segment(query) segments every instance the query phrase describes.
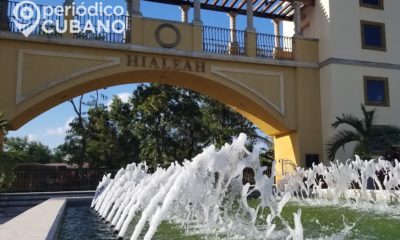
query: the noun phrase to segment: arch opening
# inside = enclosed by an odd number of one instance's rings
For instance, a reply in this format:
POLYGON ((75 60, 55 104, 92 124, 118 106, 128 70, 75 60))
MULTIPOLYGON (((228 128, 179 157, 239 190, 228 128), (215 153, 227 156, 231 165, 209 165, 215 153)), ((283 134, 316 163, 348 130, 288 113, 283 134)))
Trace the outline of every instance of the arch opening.
POLYGON ((9 118, 11 130, 16 130, 42 113, 68 100, 89 92, 109 87, 126 84, 139 83, 159 83, 188 89, 200 93, 231 107, 235 111, 239 113, 253 123, 266 134, 273 136, 290 132, 291 130, 285 127, 274 115, 273 111, 260 104, 261 101, 254 98, 249 91, 240 86, 226 86, 217 82, 197 75, 180 72, 176 72, 160 70, 143 70, 141 71, 129 71, 94 79, 84 82, 79 82, 72 80, 58 85, 40 93, 21 103, 18 109, 22 109, 9 118))

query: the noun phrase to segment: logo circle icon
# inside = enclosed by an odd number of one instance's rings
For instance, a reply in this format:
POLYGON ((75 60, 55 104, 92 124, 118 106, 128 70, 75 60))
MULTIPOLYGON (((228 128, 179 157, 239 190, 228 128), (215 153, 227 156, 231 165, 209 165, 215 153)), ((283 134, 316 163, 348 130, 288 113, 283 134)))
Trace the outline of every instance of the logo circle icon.
POLYGON ((41 16, 39 7, 34 2, 30 1, 22 1, 15 5, 13 9, 13 22, 18 30, 21 31, 24 36, 27 37, 32 33, 39 24, 41 16))
POLYGON ((155 36, 156 40, 160 45, 161 46, 165 48, 173 48, 177 46, 180 43, 181 39, 181 35, 178 29, 173 25, 168 23, 165 23, 158 26, 155 32, 155 36), (172 30, 175 35, 175 40, 172 42, 167 42, 162 39, 161 35, 161 31, 165 29, 169 29, 172 30))
POLYGON ((23 7, 21 10, 21 17, 25 20, 29 20, 33 18, 34 14, 34 12, 32 8, 28 7, 23 7))

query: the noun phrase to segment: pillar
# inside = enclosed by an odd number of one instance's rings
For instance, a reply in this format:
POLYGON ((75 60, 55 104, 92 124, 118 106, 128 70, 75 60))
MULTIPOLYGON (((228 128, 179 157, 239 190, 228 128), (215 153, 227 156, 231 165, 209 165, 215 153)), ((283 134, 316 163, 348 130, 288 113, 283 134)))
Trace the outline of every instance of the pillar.
MULTIPOLYGON (((69 11, 66 11, 64 14, 64 20, 66 20, 68 22, 67 27, 68 25, 67 30, 64 34, 63 37, 69 38, 73 38, 74 36, 71 32, 69 28, 69 22, 74 19, 74 13, 70 7, 69 11)), ((64 7, 69 6, 73 7, 72 6, 74 2, 74 0, 65 0, 64 3, 64 7)))
POLYGON ((273 22, 274 30, 274 43, 273 56, 278 59, 285 54, 282 48, 281 43, 281 37, 280 24, 280 20, 276 19, 273 19, 272 22, 273 22))
POLYGON ((201 5, 200 0, 194 0, 193 3, 193 22, 192 20, 193 26, 193 50, 196 51, 202 51, 203 49, 203 30, 201 18, 201 5))
POLYGON ((247 20, 247 26, 246 30, 253 31, 255 31, 254 25, 253 8, 253 0, 247 0, 247 8, 246 12, 247 20))
POLYGON ((188 12, 190 8, 190 6, 188 5, 182 5, 180 6, 181 14, 181 22, 186 23, 188 23, 188 12))
POLYGON ((140 31, 141 25, 141 20, 142 16, 141 9, 140 0, 127 0, 127 11, 129 16, 131 16, 131 24, 130 22, 131 27, 126 31, 126 42, 129 43, 137 43, 138 39, 134 40, 133 32, 135 31, 135 34, 137 38, 141 36, 141 29, 140 31), (133 30, 133 26, 139 21, 140 28, 139 26, 138 29, 133 30))
POLYGON ((130 33, 128 33, 128 37, 126 38, 130 41, 127 41, 133 44, 142 45, 142 30, 143 32, 142 25, 142 21, 141 4, 140 0, 128 0, 128 10, 129 14, 131 17, 131 22, 130 33))
POLYGON ((201 16, 201 5, 200 0, 194 0, 193 3, 194 11, 193 24, 200 25, 202 25, 201 16))
POLYGON ((293 2, 294 12, 294 20, 295 36, 302 36, 301 23, 301 9, 302 3, 299 1, 295 1, 293 2))
POLYGON ((230 34, 229 53, 232 54, 237 54, 239 45, 238 46, 236 27, 236 21, 237 13, 235 12, 229 12, 228 14, 230 21, 230 34))
POLYGON ((273 19, 272 22, 273 22, 274 30, 275 39, 274 43, 274 47, 279 49, 280 47, 281 49, 281 43, 280 39, 281 35, 280 26, 280 20, 278 19, 273 19))
POLYGON ((253 0, 247 0, 247 7, 246 11, 247 21, 247 25, 245 35, 245 47, 246 55, 250 57, 256 57, 257 53, 257 46, 256 41, 257 36, 256 34, 256 30, 254 26, 254 22, 253 9, 254 9, 253 4, 253 0))
POLYGON ((130 10, 131 12, 131 16, 142 16, 141 9, 141 4, 140 0, 129 0, 127 1, 132 1, 131 6, 132 4, 132 9, 130 10))
POLYGON ((9 19, 7 15, 8 13, 8 0, 0 0, 0 30, 7 31, 9 30, 9 19))

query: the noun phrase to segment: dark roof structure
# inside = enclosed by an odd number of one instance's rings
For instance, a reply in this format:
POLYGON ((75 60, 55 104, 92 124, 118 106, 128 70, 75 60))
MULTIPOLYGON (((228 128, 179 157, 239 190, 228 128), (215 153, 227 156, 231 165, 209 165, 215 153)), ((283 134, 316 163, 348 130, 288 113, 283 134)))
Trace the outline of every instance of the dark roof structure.
MULTIPOLYGON (((279 19, 283 20, 292 21, 293 17, 294 10, 293 3, 295 0, 253 0, 253 15, 257 17, 275 19, 279 19)), ((246 5, 247 0, 200 0, 202 9, 224 12, 236 12, 242 15, 246 15, 246 5)), ((193 0, 145 0, 145 1, 177 5, 189 5, 193 6, 193 0)), ((297 0, 303 4, 302 8, 303 7, 309 5, 313 5, 316 0, 297 0)))

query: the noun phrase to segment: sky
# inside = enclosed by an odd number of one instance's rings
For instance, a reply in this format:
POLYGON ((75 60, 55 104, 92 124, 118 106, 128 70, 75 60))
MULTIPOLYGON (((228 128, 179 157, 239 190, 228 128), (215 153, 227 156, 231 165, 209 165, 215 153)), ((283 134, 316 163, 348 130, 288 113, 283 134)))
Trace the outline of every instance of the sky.
MULTIPOLYGON (((66 132, 69 128, 69 124, 75 116, 71 103, 65 102, 40 115, 16 131, 11 131, 7 137, 27 137, 32 141, 39 141, 48 146, 54 148, 63 143, 66 132)), ((180 21, 180 11, 178 6, 147 2, 142 0, 142 12, 144 17, 164 19, 169 20, 180 21)), ((201 14, 203 25, 229 28, 229 19, 226 13, 202 10, 201 14)), ((107 104, 115 94, 123 100, 127 100, 137 86, 133 84, 110 87, 101 91, 101 93, 108 96, 108 100, 103 103, 107 104)), ((254 23, 258 33, 273 33, 273 26, 270 19, 265 19, 255 18, 254 23)), ((244 30, 246 26, 246 17, 239 15, 237 19, 237 29, 244 30)), ((102 1, 104 5, 110 5, 114 6, 119 5, 126 7, 125 0, 115 0, 111 1, 102 1)), ((63 3, 63 1, 51 0, 52 1, 36 0, 35 3, 40 4, 58 5, 63 3)), ((86 1, 76 1, 77 4, 85 3, 85 6, 89 6, 97 1, 91 0, 86 1)), ((193 14, 193 10, 189 11, 189 21, 191 21, 193 14)), ((84 96, 87 98, 93 93, 88 93, 84 96)))

